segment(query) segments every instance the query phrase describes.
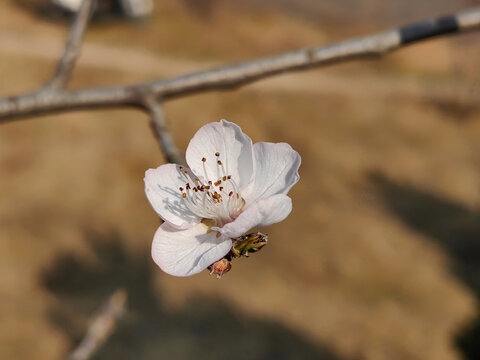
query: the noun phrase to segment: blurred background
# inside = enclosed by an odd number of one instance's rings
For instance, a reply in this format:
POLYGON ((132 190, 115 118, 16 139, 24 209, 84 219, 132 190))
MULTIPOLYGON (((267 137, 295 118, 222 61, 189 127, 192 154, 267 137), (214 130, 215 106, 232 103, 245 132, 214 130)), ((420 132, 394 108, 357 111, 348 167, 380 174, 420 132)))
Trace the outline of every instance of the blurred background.
MULTIPOLYGON (((234 91, 209 93, 167 102, 166 109, 176 143, 183 150, 200 125, 225 118, 238 124, 255 141, 287 142, 302 155, 301 180, 290 192, 295 206, 289 219, 266 230, 271 241, 259 254, 233 262, 233 270, 219 281, 204 272, 189 278, 172 278, 156 268, 149 254, 153 235, 160 222, 144 196, 143 172, 166 162, 142 112, 124 109, 61 113, 0 125, 0 359, 63 359, 85 334, 90 316, 117 287, 125 288, 128 294, 128 313, 95 359, 323 359, 327 360, 480 359, 480 67, 480 32, 419 43, 383 58, 275 77, 234 91)), ((127 16, 122 9, 106 6, 92 22, 70 88, 121 85, 172 76, 303 47, 316 46, 391 28, 431 16, 459 11, 475 4, 472 0, 343 0, 331 1, 297 0, 240 1, 226 0, 155 0, 148 16, 127 16)), ((32 91, 49 78, 62 51, 71 13, 45 0, 2 0, 0 15, 0 97, 32 91)))

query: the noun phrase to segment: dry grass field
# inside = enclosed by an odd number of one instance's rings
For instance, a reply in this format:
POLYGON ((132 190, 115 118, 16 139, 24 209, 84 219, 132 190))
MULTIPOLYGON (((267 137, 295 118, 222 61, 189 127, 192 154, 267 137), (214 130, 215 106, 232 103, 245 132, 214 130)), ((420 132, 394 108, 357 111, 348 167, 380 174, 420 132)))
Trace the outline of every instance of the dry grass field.
MULTIPOLYGON (((0 359, 62 359, 83 335, 93 312, 118 287, 127 289, 129 311, 96 359, 204 359, 449 360, 475 358, 479 340, 472 324, 477 315, 480 288, 480 32, 417 44, 384 58, 277 77, 231 92, 208 93, 167 102, 166 109, 174 138, 183 150, 200 125, 225 118, 240 125, 253 141, 287 142, 302 155, 301 180, 291 191, 294 207, 289 219, 268 229, 270 244, 255 256, 234 262, 232 271, 219 281, 205 273, 188 278, 173 278, 156 268, 149 254, 152 236, 160 221, 146 200, 143 189, 144 171, 165 162, 143 113, 124 109, 61 113, 0 125, 0 359)), ((353 10, 356 2, 344 1, 329 13, 321 6, 316 22, 286 1, 257 7, 249 3, 210 1, 211 8, 200 8, 192 1, 158 0, 155 16, 145 23, 130 23, 112 19, 94 22, 88 32, 82 57, 73 77, 73 88, 132 83, 169 76, 302 47, 320 45, 417 20, 425 15, 460 10, 470 1, 422 2, 415 17, 415 1, 406 2, 402 13, 394 1, 384 2, 385 19, 367 20, 378 1, 364 1, 358 18, 333 16, 353 10)), ((0 15, 0 97, 32 90, 48 78, 62 49, 67 24, 43 19, 9 1, 3 0, 0 15)))

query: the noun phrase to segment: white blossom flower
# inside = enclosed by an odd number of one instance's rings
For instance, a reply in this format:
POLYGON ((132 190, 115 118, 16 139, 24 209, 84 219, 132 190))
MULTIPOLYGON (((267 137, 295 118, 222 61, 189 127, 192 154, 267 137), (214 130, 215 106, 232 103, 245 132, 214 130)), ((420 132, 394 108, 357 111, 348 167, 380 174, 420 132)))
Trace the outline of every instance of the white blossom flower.
POLYGON ((242 235, 254 227, 267 226, 284 220, 292 210, 291 200, 286 194, 299 179, 298 171, 301 161, 300 155, 285 143, 273 143, 263 142, 252 144, 251 140, 236 124, 222 120, 218 122, 208 124, 199 129, 189 143, 186 153, 186 161, 190 168, 174 164, 166 164, 154 169, 147 170, 145 176, 145 188, 146 194, 153 208, 164 221, 155 233, 152 246, 152 256, 156 264, 165 272, 177 276, 188 276, 198 273, 225 256, 232 247, 232 239, 242 235))

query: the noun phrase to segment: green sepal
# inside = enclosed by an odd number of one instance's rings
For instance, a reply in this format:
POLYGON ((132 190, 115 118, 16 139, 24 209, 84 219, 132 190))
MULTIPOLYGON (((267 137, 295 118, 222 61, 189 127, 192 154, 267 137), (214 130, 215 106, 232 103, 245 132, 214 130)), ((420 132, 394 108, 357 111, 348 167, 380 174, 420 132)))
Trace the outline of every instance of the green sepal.
POLYGON ((268 240, 268 235, 258 232, 255 233, 248 234, 237 238, 233 239, 233 244, 231 252, 234 257, 239 257, 244 256, 248 257, 249 253, 257 252, 267 244, 268 240))

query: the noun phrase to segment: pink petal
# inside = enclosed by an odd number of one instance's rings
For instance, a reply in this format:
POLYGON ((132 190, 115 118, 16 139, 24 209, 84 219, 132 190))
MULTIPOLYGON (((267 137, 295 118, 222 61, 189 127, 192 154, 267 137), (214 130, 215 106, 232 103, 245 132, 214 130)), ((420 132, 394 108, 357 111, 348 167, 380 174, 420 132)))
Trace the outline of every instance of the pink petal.
POLYGON ((287 194, 291 188, 299 179, 298 171, 301 161, 300 155, 292 149, 290 145, 286 143, 278 143, 260 142, 253 145, 255 172, 254 179, 244 191, 242 191, 242 196, 248 204, 262 198, 267 198, 276 194, 287 194))
POLYGON ((251 179, 253 172, 253 157, 252 142, 250 138, 242 132, 241 128, 235 124, 222 119, 220 122, 211 123, 200 128, 191 140, 186 151, 186 159, 188 164, 195 174, 205 180, 216 181, 224 175, 232 175, 232 178, 241 189, 247 185, 251 179), (217 163, 218 159, 222 162, 226 173, 222 175, 221 170, 217 163), (206 162, 202 162, 202 158, 206 158, 206 162), (219 158, 214 154, 220 153, 219 158))
POLYGON ((231 240, 214 231, 207 232, 207 227, 202 224, 198 224, 187 230, 178 230, 174 228, 168 223, 164 223, 159 227, 154 236, 152 247, 152 257, 156 264, 166 273, 176 276, 189 276, 200 272, 223 257, 230 251, 232 244, 231 240))
POLYGON ((184 229, 199 223, 201 219, 190 211, 185 205, 182 196, 182 192, 178 189, 181 187, 185 188, 185 179, 181 174, 179 170, 180 166, 175 164, 166 164, 154 169, 150 169, 145 172, 145 190, 147 197, 153 208, 163 220, 170 223, 177 228, 184 229))
POLYGON ((265 199, 260 200, 252 204, 247 208, 232 222, 225 225, 221 228, 213 227, 212 230, 218 231, 227 237, 234 238, 242 235, 246 233, 251 229, 255 227, 260 227, 267 226, 282 221, 288 216, 292 209, 292 204, 291 199, 287 196, 282 194, 278 194, 265 199))

